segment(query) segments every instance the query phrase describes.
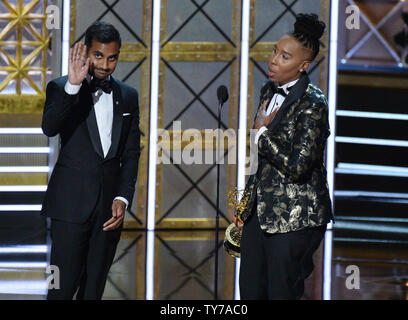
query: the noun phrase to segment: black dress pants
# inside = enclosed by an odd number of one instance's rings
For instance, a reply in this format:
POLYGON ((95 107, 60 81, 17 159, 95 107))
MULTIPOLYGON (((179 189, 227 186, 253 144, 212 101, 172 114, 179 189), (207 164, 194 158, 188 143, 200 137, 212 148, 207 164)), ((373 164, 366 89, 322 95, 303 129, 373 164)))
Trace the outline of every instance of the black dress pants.
POLYGON ((254 212, 245 222, 242 235, 241 244, 240 291, 241 299, 246 300, 291 300, 300 299, 304 292, 304 280, 313 272, 313 254, 318 248, 326 230, 327 225, 297 231, 280 234, 268 234, 262 231, 259 222, 258 215, 254 212))
POLYGON ((52 219, 51 224, 51 238, 52 242, 50 264, 59 267, 60 289, 51 289, 48 291, 47 300, 72 300, 78 288, 76 299, 80 300, 100 300, 103 294, 108 273, 115 255, 118 242, 119 242, 122 225, 117 229, 109 231, 103 231, 103 224, 112 217, 111 207, 103 208, 101 195, 95 208, 88 221, 82 224, 71 223, 52 219))

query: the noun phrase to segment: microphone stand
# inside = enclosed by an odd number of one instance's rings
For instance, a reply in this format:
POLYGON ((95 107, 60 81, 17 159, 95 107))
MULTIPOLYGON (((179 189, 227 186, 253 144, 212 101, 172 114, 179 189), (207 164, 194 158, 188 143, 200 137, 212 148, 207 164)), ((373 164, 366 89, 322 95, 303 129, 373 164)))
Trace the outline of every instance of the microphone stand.
POLYGON ((215 237, 215 268, 214 291, 214 300, 218 300, 218 254, 219 232, 219 201, 220 167, 220 159, 218 158, 219 154, 219 148, 221 144, 220 141, 221 119, 221 114, 222 104, 223 103, 219 102, 218 109, 218 120, 217 143, 216 153, 217 169, 217 177, 216 200, 216 221, 215 228, 216 232, 215 237))

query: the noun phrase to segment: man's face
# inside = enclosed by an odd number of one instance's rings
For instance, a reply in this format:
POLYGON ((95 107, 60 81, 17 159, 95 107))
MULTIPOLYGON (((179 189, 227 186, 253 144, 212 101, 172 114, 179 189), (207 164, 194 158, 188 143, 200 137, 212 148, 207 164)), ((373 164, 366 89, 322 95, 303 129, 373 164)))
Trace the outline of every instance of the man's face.
POLYGON ((120 51, 118 42, 115 41, 107 43, 103 43, 93 40, 90 48, 88 48, 88 56, 90 59, 90 65, 89 74, 99 79, 103 79, 107 77, 113 73, 117 65, 120 51))

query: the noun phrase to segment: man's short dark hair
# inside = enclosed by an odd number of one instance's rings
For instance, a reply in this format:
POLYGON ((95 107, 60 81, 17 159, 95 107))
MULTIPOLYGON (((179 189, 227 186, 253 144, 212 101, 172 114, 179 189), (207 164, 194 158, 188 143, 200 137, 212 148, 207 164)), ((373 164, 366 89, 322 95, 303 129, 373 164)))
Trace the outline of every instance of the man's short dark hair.
POLYGON ((95 40, 99 42, 104 43, 117 42, 119 45, 119 49, 121 46, 121 38, 119 33, 115 27, 107 22, 98 21, 93 24, 86 30, 85 39, 85 44, 88 50, 92 45, 92 41, 95 40))

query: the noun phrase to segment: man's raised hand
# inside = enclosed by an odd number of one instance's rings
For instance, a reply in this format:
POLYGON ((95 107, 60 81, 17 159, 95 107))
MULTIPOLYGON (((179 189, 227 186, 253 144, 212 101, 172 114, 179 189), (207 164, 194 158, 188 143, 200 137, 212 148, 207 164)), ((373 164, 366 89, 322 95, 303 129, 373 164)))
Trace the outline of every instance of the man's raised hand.
POLYGON ((90 63, 90 59, 87 56, 87 46, 82 43, 77 42, 70 50, 69 58, 68 77, 70 84, 74 85, 78 85, 82 83, 88 73, 90 63))

